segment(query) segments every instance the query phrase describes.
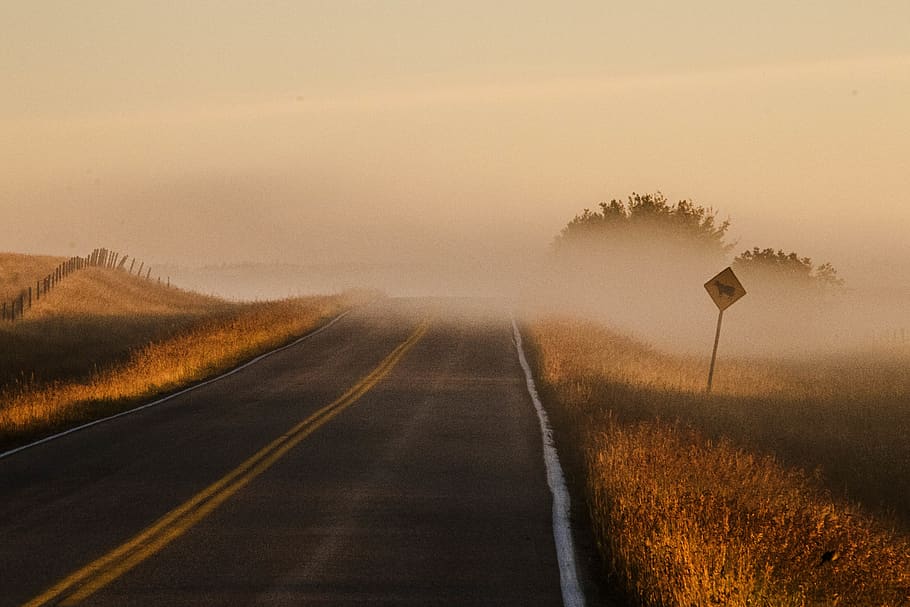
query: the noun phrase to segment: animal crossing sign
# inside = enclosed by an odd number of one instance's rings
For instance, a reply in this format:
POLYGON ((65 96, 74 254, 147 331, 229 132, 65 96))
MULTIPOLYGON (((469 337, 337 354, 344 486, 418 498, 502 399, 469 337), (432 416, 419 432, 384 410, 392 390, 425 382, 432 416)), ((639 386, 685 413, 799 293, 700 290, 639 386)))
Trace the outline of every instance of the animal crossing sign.
POLYGON ((703 285, 719 310, 716 333, 710 366, 707 388, 709 393, 711 390, 723 315, 724 310, 744 296, 747 292, 729 266, 703 285))
POLYGON ((722 312, 737 302, 746 292, 731 268, 728 268, 704 284, 705 289, 714 301, 718 309, 722 312))

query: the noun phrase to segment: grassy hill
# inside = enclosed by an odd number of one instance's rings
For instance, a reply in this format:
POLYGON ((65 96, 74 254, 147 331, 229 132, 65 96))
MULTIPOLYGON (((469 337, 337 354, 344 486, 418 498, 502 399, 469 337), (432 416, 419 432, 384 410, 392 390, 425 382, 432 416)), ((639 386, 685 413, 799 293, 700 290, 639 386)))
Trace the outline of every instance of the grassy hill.
MULTIPOLYGON (((170 337, 205 319, 230 312, 232 305, 214 298, 163 286, 122 271, 91 267, 75 273, 60 282, 56 288, 44 296, 17 323, 0 323, 0 389, 37 383, 85 378, 95 369, 126 360, 132 350, 145 344, 170 337)), ((55 257, 2 254, 0 258, 1 276, 0 293, 18 294, 24 285, 44 276, 63 260, 55 257)))
POLYGON ((14 253, 0 253, 0 302, 7 301, 18 295, 22 290, 30 285, 34 286, 37 281, 45 277, 65 259, 61 257, 18 254, 14 253))
MULTIPOLYGON (((255 303, 237 303, 169 287, 114 269, 91 267, 73 273, 33 306, 20 321, 0 323, 0 449, 120 410, 199 381, 289 341, 363 300, 363 295, 350 294, 255 303)), ((25 281, 37 280, 59 264, 60 258, 2 254, 0 260, 3 270, 0 292, 19 293, 25 281)))

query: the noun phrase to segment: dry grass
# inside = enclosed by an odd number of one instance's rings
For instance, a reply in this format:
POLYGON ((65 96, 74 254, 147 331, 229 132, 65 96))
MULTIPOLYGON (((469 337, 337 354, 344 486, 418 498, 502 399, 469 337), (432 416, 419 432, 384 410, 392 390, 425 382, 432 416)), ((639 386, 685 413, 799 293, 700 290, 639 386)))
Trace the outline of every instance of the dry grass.
POLYGON ((6 300, 7 304, 12 298, 18 296, 24 287, 35 286, 37 280, 41 280, 66 259, 61 257, 29 255, 13 253, 0 253, 0 304, 6 300))
POLYGON ((89 268, 71 276, 27 314, 25 320, 0 326, 0 417, 0 445, 7 447, 93 418, 97 418, 188 385, 228 369, 256 355, 290 341, 344 310, 365 300, 365 294, 299 298, 263 303, 238 304, 168 288, 112 270, 89 268))
POLYGON ((664 354, 596 324, 553 318, 533 323, 531 330, 544 397, 555 405, 564 445, 575 445, 593 527, 610 571, 643 605, 910 605, 910 539, 890 525, 907 523, 907 482, 910 379, 906 373, 907 353, 877 354, 873 363, 857 366, 854 356, 788 364, 764 360, 721 361, 713 395, 705 396, 706 361, 664 354), (836 551, 838 559, 822 562, 827 551, 836 551), (857 507, 847 499, 865 502, 857 507))
POLYGON ((236 305, 216 299, 161 286, 120 272, 97 268, 87 268, 68 277, 26 313, 22 320, 0 324, 0 393, 54 381, 83 381, 95 371, 126 362, 137 347, 173 337, 206 320, 231 316, 236 305))

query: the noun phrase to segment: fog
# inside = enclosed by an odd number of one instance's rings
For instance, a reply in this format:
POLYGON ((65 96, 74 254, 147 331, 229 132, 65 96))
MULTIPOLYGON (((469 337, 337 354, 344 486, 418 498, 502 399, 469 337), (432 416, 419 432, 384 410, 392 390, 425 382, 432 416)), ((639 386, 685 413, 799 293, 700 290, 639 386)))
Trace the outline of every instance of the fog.
MULTIPOLYGON (((529 319, 550 314, 595 320, 667 351, 705 356, 711 351, 718 311, 702 285, 728 264, 657 240, 642 239, 620 250, 579 250, 570 255, 557 255, 547 246, 485 256, 466 252, 461 255, 427 249, 410 261, 393 263, 383 262, 295 264, 244 263, 195 267, 163 266, 158 269, 178 284, 240 300, 339 292, 348 289, 374 288, 390 296, 452 298, 453 306, 462 307, 458 300, 471 299, 471 310, 478 311, 477 300, 484 300, 488 309, 529 319)), ((725 311, 720 352, 730 355, 800 358, 821 354, 850 353, 910 345, 910 289, 883 279, 878 288, 834 287, 814 289, 750 277, 739 270, 747 295, 725 311)))
POLYGON ((848 286, 838 297, 803 305, 746 283, 749 295, 726 313, 722 349, 801 352, 876 340, 907 327, 910 256, 910 164, 910 4, 878 3, 874 10, 849 2, 795 4, 775 0, 751 7, 706 0, 671 6, 666 3, 390 2, 289 3, 190 2, 176 15, 164 4, 99 1, 77 6, 21 4, 5 7, 0 26, 0 130, 1 250, 70 256, 104 247, 147 260, 164 281, 238 299, 258 299, 367 287, 393 294, 496 298, 522 309, 547 309, 601 318, 669 349, 701 351, 710 347, 717 313, 701 285, 745 249, 771 246, 835 264, 848 286), (648 241, 621 259, 553 263, 548 245, 573 215, 604 200, 657 190, 713 208, 731 220, 731 258, 708 264, 648 241))

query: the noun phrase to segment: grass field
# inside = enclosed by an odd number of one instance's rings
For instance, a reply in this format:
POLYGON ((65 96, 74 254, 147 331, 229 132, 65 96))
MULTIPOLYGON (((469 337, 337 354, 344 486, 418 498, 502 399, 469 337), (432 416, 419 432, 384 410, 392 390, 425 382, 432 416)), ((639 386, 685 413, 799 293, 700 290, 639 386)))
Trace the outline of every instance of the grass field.
MULTIPOLYGON (((258 303, 234 303, 162 286, 113 269, 89 268, 73 274, 26 313, 24 320, 0 325, 0 449, 120 410, 204 379, 295 338, 368 297, 362 294, 300 298, 258 303)), ((26 256, 0 255, 0 265, 8 269, 18 262, 17 279, 42 270, 40 258, 30 264, 26 256)))
POLYGON ((57 267, 66 258, 50 256, 29 255, 12 253, 0 253, 0 303, 5 302, 9 303, 12 298, 18 296, 23 289, 35 285, 38 280, 42 279, 57 267))
POLYGON ((706 360, 666 354, 598 324, 562 318, 543 318, 529 325, 543 396, 551 403, 568 460, 576 462, 595 534, 610 575, 643 605, 910 605, 910 478, 910 447, 906 438, 910 425, 910 355, 904 350, 857 353, 798 362, 745 359, 720 361, 712 396, 705 395, 706 360))

